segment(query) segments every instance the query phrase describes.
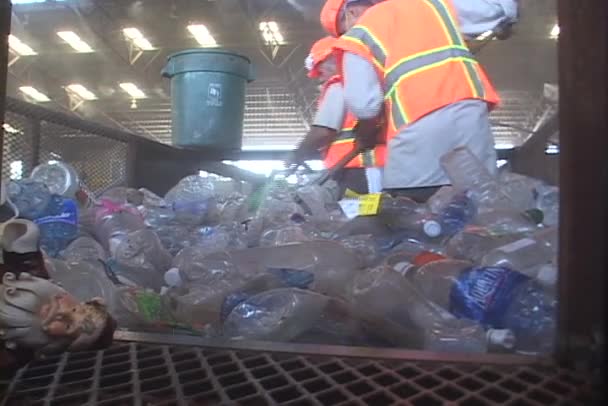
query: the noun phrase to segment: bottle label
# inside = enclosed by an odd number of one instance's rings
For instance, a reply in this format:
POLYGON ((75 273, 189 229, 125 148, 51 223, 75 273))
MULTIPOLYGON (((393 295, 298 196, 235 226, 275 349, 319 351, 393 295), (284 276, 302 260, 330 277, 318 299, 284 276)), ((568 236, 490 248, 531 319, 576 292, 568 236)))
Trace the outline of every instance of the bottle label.
POLYGON ((41 217, 35 220, 36 225, 42 225, 52 223, 63 223, 72 225, 77 226, 78 222, 78 211, 76 202, 70 199, 63 199, 59 213, 41 217))
POLYGON ((501 247, 497 250, 504 252, 505 253, 512 253, 524 248, 534 245, 536 242, 533 240, 528 238, 524 238, 524 239, 519 240, 501 247))
POLYGON ((520 285, 531 280, 528 276, 505 268, 497 267, 473 267, 462 272, 455 282, 450 293, 450 312, 457 317, 474 320, 485 326, 495 328, 504 328, 503 323, 504 316, 513 299, 513 293, 520 285))

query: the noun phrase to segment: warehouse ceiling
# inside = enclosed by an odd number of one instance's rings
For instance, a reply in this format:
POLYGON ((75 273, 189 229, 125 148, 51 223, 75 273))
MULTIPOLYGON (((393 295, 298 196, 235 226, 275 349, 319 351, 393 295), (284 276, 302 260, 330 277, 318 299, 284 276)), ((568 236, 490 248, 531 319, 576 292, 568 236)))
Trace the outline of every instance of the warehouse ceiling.
MULTIPOLYGON (((317 18, 323 0, 39 0, 35 1, 13 0, 12 34, 23 44, 29 46, 35 55, 12 53, 9 71, 9 95, 33 101, 18 89, 24 86, 32 87, 51 100, 40 104, 52 108, 72 112, 86 118, 127 129, 163 142, 170 142, 171 132, 170 99, 170 82, 159 75, 168 55, 181 50, 200 46, 187 26, 204 25, 218 45, 250 57, 255 67, 257 79, 247 87, 244 148, 264 150, 292 148, 307 130, 316 95, 316 87, 306 78, 303 63, 311 44, 323 34, 317 18), (259 29, 260 22, 276 21, 284 43, 278 46, 265 44, 259 29), (123 28, 137 28, 154 49, 140 52, 125 36, 123 28), (56 33, 68 31, 75 33, 93 52, 77 52, 56 33), (70 84, 81 84, 97 99, 88 101, 67 89, 70 84), (120 83, 133 83, 145 94, 145 98, 135 99, 120 87, 120 83)), ((492 117, 497 146, 503 148, 520 145, 529 135, 543 111, 543 84, 556 81, 556 40, 549 35, 556 22, 555 0, 522 0, 522 17, 513 37, 507 41, 492 41, 478 55, 498 89, 504 101, 492 117)))

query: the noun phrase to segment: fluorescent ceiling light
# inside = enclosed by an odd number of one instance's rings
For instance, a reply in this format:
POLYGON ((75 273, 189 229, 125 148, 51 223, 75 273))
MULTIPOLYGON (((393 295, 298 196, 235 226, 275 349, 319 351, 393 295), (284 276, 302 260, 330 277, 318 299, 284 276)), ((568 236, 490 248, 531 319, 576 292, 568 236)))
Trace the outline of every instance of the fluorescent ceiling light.
POLYGON ((56 34, 67 43, 75 50, 80 53, 88 53, 93 52, 93 49, 85 42, 75 33, 71 31, 61 31, 56 34))
POLYGON ((132 83, 121 83, 119 86, 134 99, 141 99, 146 98, 146 94, 134 84, 132 83))
POLYGON ((37 53, 29 46, 21 41, 20 39, 13 35, 9 35, 9 45, 10 49, 16 53, 21 56, 26 56, 37 55, 37 53))
POLYGON ((259 29, 261 33, 263 38, 267 45, 281 45, 285 43, 284 37, 280 31, 278 24, 274 21, 266 21, 259 24, 259 29))
POLYGON ((23 87, 19 87, 19 90, 26 95, 32 99, 38 102, 49 102, 50 98, 33 87, 29 86, 21 86, 23 87))
POLYGON ((70 92, 77 95, 78 96, 83 100, 87 101, 96 100, 97 96, 82 85, 80 84, 71 84, 65 87, 70 92))
POLYGON ((201 24, 191 25, 187 26, 187 28, 201 46, 206 47, 213 47, 217 46, 217 42, 211 34, 206 26, 201 24))
POLYGON ((5 132, 11 134, 16 134, 20 132, 20 131, 15 128, 11 125, 7 123, 4 123, 3 126, 2 126, 5 132))
POLYGON ((148 51, 156 49, 152 45, 137 28, 123 28, 123 32, 126 38, 132 42, 132 44, 143 51, 148 51))
POLYGON ((555 24, 552 28, 550 33, 550 37, 554 39, 558 38, 560 33, 560 28, 558 24, 555 24))

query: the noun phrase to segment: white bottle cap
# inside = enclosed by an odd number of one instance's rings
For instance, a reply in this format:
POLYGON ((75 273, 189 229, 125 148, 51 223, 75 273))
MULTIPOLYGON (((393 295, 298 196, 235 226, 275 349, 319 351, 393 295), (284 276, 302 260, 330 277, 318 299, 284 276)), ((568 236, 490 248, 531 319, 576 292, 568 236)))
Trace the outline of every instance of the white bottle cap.
POLYGON ((492 346, 502 347, 502 348, 510 350, 514 348, 516 338, 512 331, 507 329, 489 329, 486 336, 488 344, 492 346))
POLYGON ((173 268, 169 270, 164 274, 164 280, 166 284, 170 287, 177 287, 181 286, 183 282, 181 277, 177 268, 173 268))
POLYGON ((431 238, 435 238, 441 235, 442 229, 441 225, 436 221, 432 220, 425 222, 423 228, 424 232, 427 236, 431 238))
POLYGON ((540 267, 537 276, 537 280, 543 285, 549 287, 557 285, 558 273, 557 268, 552 265, 548 264, 540 267))

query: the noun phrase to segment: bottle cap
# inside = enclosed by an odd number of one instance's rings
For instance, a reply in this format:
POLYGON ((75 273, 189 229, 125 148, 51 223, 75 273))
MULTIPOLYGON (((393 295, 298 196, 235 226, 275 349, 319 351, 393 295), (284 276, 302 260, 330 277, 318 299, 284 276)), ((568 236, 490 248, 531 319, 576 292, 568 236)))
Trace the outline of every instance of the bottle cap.
POLYGON ((423 228, 424 232, 427 236, 431 238, 435 238, 441 235, 442 229, 441 225, 436 221, 432 220, 430 220, 425 222, 423 228))
POLYGON ((531 210, 526 210, 525 213, 535 224, 542 224, 544 220, 544 214, 542 210, 538 209, 529 209, 531 210))
POLYGON ((181 286, 183 282, 178 269, 177 268, 173 268, 169 270, 164 274, 164 280, 166 284, 170 287, 177 287, 181 286))
POLYGON ((555 286, 557 282, 558 276, 557 268, 549 263, 545 265, 541 266, 538 272, 537 277, 538 281, 545 286, 555 286))
POLYGON ((505 349, 512 350, 515 346, 515 342, 516 338, 512 331, 507 329, 489 329, 486 336, 488 344, 494 346, 501 347, 505 349))

